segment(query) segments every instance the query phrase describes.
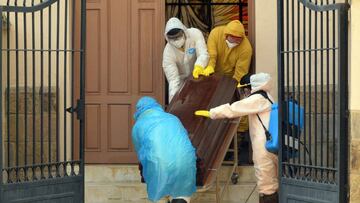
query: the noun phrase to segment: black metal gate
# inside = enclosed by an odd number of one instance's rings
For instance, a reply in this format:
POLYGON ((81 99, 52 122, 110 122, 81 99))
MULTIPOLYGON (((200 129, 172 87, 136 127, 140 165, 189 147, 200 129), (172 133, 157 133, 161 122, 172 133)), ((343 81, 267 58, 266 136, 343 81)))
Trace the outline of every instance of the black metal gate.
POLYGON ((310 202, 319 203, 333 202, 343 203, 348 202, 348 182, 347 178, 348 150, 348 73, 348 4, 345 0, 340 3, 333 0, 278 0, 278 60, 279 64, 278 73, 279 90, 280 120, 279 124, 281 136, 282 149, 280 155, 280 202, 285 203, 310 202), (289 101, 295 102, 298 106, 289 104, 289 101), (300 115, 303 107, 304 116, 300 115))
POLYGON ((0 105, 0 153, 1 157, 0 166, 0 201, 5 203, 12 202, 84 202, 84 155, 83 151, 84 119, 84 57, 85 35, 85 0, 7 0, 6 5, 0 5, 0 12, 2 16, 2 23, 0 23, 0 44, 1 48, 0 63, 1 69, 0 76, 1 86, 0 105))

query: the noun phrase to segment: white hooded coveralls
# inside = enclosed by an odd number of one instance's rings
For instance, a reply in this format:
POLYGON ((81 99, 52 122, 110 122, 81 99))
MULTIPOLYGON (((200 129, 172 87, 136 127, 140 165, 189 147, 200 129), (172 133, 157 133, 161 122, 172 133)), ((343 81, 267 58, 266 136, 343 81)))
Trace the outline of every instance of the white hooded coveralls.
POLYGON ((169 102, 175 94, 180 88, 185 80, 192 72, 194 65, 201 65, 204 69, 207 65, 209 60, 209 55, 207 49, 206 43, 204 37, 202 33, 199 29, 193 28, 186 28, 181 21, 177 18, 174 17, 169 19, 166 25, 165 30, 165 37, 168 42, 164 48, 163 57, 163 64, 162 64, 164 72, 169 84, 169 102), (171 30, 177 28, 183 30, 186 38, 183 51, 170 44, 166 34, 171 30))
MULTIPOLYGON (((265 147, 266 137, 264 129, 256 115, 257 113, 268 130, 270 118, 271 103, 260 94, 255 94, 232 104, 226 104, 210 109, 210 116, 212 119, 229 118, 235 118, 247 115, 249 116, 249 129, 253 152, 253 157, 255 172, 259 193, 269 195, 278 191, 278 156, 267 151, 265 147)), ((268 93, 269 98, 273 101, 273 99, 269 93, 271 86, 271 78, 269 74, 259 73, 251 76, 250 81, 252 89, 251 92, 255 92, 259 90, 263 90, 268 93)))

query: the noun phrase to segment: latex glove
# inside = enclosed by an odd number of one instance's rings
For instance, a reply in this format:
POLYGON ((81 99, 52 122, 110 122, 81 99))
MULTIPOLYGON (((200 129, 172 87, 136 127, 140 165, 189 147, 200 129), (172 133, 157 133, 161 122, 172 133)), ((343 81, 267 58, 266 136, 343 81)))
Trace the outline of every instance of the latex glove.
POLYGON ((195 115, 197 116, 201 116, 205 117, 210 118, 210 112, 206 110, 197 110, 199 111, 195 111, 195 115))
POLYGON ((215 72, 214 69, 215 68, 211 66, 207 66, 204 70, 202 74, 202 75, 207 76, 208 76, 215 72))
POLYGON ((204 69, 203 67, 199 65, 195 65, 193 70, 192 74, 195 79, 199 78, 199 74, 200 75, 203 73, 204 69))
POLYGON ((245 87, 251 85, 249 84, 243 84, 243 85, 239 83, 238 82, 237 88, 245 87))

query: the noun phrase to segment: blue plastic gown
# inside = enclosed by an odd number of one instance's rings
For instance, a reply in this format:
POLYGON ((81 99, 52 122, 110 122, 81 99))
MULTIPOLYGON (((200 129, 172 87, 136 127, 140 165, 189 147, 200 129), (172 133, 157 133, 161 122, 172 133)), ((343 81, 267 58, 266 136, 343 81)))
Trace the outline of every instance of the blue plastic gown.
POLYGON ((132 131, 132 138, 138 158, 143 166, 143 176, 147 185, 148 198, 152 201, 157 201, 168 194, 173 197, 190 196, 196 191, 196 161, 195 150, 190 141, 186 130, 180 121, 176 116, 165 112, 155 99, 148 97, 143 97, 138 102, 136 106, 136 112, 134 116, 136 121, 132 131))

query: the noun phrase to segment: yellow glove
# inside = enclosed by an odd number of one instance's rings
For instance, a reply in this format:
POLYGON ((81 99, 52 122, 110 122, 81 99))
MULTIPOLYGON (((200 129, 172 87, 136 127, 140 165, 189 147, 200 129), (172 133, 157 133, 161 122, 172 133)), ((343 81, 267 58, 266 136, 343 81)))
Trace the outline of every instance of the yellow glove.
POLYGON ((195 115, 198 116, 203 116, 209 118, 210 118, 210 112, 206 110, 197 110, 199 111, 195 111, 195 115))
POLYGON ((199 65, 195 65, 192 73, 194 78, 196 79, 200 77, 198 76, 201 75, 203 73, 204 69, 203 67, 199 65))
POLYGON ((208 76, 215 72, 214 69, 215 68, 211 66, 207 66, 204 70, 202 74, 202 75, 207 76, 208 76))
POLYGON ((237 88, 245 87, 251 85, 249 84, 243 84, 243 85, 239 83, 238 82, 237 88))

